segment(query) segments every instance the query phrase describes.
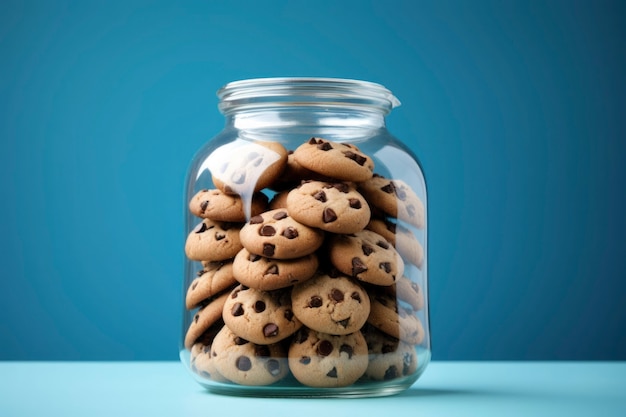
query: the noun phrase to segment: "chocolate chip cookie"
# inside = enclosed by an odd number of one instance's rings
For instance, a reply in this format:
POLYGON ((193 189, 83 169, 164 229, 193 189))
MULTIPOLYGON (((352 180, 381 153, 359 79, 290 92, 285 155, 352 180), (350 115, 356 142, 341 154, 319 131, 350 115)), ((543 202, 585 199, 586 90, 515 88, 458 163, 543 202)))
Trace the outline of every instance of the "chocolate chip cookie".
POLYGON ((313 278, 303 283, 294 286, 292 293, 292 303, 293 311, 297 318, 308 327, 314 330, 335 335, 344 335, 357 331, 365 324, 370 312, 370 302, 369 297, 364 288, 355 280, 336 271, 329 274, 319 273, 313 278))
POLYGON ((203 261, 221 261, 232 258, 241 250, 242 246, 240 242, 240 232, 241 224, 237 223, 221 222, 208 219, 203 219, 189 234, 186 240, 185 247, 185 254, 190 260, 203 261))
POLYGON ((289 367, 294 377, 304 385, 315 387, 341 387, 351 385, 361 377, 367 369, 368 359, 367 345, 364 336, 359 331, 346 335, 331 335, 319 332, 304 327, 295 334, 289 349, 289 367))
POLYGON ((277 209, 268 211, 253 217, 242 228, 240 234, 241 243, 249 252, 269 258, 284 259, 293 259, 308 255, 314 252, 322 245, 324 238, 324 232, 320 230, 305 225, 292 218, 285 209, 277 209))
POLYGON ((369 230, 364 230, 355 234, 345 235, 333 235, 330 240, 330 259, 333 265, 343 273, 368 283, 384 286, 392 285, 402 274, 404 270, 404 262, 390 243, 380 235, 369 230))
MULTIPOLYGON (((191 213, 200 218, 207 218, 218 221, 233 222, 246 222, 246 212, 244 208, 244 201, 240 196, 228 194, 219 189, 203 189, 195 194, 189 202, 189 208, 191 213)), ((250 211, 252 216, 256 215, 266 210, 268 205, 268 197, 260 191, 253 194, 250 204, 250 211)))
POLYGON ((362 196, 351 183, 343 182, 336 182, 332 183, 317 181, 306 181, 288 194, 286 203, 288 212, 298 221, 309 226, 318 228, 333 233, 355 233, 364 229, 370 219, 371 212, 368 204, 362 196))

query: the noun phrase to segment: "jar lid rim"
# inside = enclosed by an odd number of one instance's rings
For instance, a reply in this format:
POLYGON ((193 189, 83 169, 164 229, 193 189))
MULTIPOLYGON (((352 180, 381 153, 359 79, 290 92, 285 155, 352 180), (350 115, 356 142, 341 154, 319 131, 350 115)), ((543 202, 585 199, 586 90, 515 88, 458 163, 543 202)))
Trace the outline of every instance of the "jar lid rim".
POLYGON ((373 100, 386 107, 388 111, 400 105, 400 101, 395 97, 393 93, 381 84, 374 82, 345 78, 309 77, 268 77, 266 78, 254 78, 228 82, 217 91, 217 95, 221 102, 220 108, 228 102, 232 102, 263 96, 277 97, 286 96, 294 93, 315 96, 331 97, 335 95, 342 98, 351 97, 360 97, 373 100))

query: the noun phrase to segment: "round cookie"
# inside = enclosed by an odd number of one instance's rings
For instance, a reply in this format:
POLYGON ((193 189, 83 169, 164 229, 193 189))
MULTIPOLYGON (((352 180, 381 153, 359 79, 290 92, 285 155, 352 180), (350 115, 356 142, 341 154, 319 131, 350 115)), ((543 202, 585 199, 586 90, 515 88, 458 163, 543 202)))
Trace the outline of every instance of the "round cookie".
POLYGON ((215 152, 213 156, 223 162, 212 169, 212 179, 216 187, 228 194, 248 195, 267 187, 275 181, 282 173, 287 163, 287 151, 280 142, 253 142, 230 149, 222 155, 215 152))
POLYGON ((362 331, 368 346, 369 358, 368 366, 364 375, 364 379, 377 380, 377 381, 394 379, 411 375, 415 373, 417 369, 417 355, 414 346, 408 344, 390 336, 382 332, 371 326, 366 326, 362 331))
POLYGON ((218 372, 230 381, 243 385, 267 385, 277 382, 286 376, 289 372, 285 349, 281 344, 259 345, 253 343, 240 337, 231 331, 228 326, 224 326, 216 336, 211 347, 211 355, 218 372))
POLYGON ((285 209, 278 209, 268 211, 253 217, 242 228, 240 234, 241 243, 249 252, 270 258, 281 259, 293 259, 308 255, 314 252, 322 245, 324 238, 323 231, 304 225, 292 218, 285 209))
POLYGON ((371 304, 370 315, 367 321, 368 323, 387 334, 413 345, 421 343, 425 335, 424 329, 418 317, 415 316, 398 304, 395 298, 385 294, 377 294, 371 296, 371 304))
POLYGON ((192 309, 198 307, 203 301, 237 284, 237 282, 233 274, 233 266, 232 262, 208 262, 204 268, 197 273, 197 277, 192 281, 187 290, 186 297, 186 309, 192 309))
POLYGON ((424 249, 413 233, 410 229, 387 219, 372 218, 366 227, 366 229, 374 231, 387 239, 394 247, 403 259, 421 268, 424 260, 424 249))
POLYGON ((262 291, 247 287, 243 285, 239 285, 232 290, 224 305, 222 315, 225 323, 234 333, 243 338, 257 344, 265 345, 278 342, 290 336, 303 325, 293 313, 291 303, 290 290, 262 291))
POLYGON ((363 230, 370 220, 371 211, 368 204, 360 193, 351 184, 344 182, 331 183, 318 181, 305 181, 287 195, 287 209, 293 218, 301 223, 333 233, 355 233, 363 230))
POLYGON ((333 235, 330 241, 330 260, 335 267, 345 274, 356 278, 362 281, 377 285, 386 286, 391 285, 404 273, 404 262, 390 243, 380 235, 369 230, 364 230, 355 234, 345 235, 333 235))
MULTIPOLYGON (((235 222, 246 222, 246 212, 244 209, 244 201, 240 196, 228 194, 219 189, 203 189, 195 194, 189 202, 189 209, 191 213, 200 218, 207 218, 218 221, 235 222)), ((266 210, 268 205, 268 199, 266 195, 260 192, 256 192, 253 196, 250 202, 250 211, 252 217, 266 210)))
POLYGON ((238 282, 246 286, 261 290, 269 291, 287 287, 307 280, 313 276, 319 264, 317 255, 313 253, 299 258, 282 260, 263 257, 259 255, 253 254, 244 248, 236 256, 233 262, 233 275, 238 282))
POLYGON ((197 340, 202 336, 204 332, 221 319, 223 308, 229 293, 226 292, 217 296, 206 305, 198 310, 194 316, 185 336, 184 343, 185 348, 190 349, 197 340))
POLYGON ((239 236, 241 224, 226 222, 221 222, 208 219, 205 219, 191 231, 186 240, 185 247, 185 254, 189 259, 199 261, 220 261, 232 258, 237 254, 242 247, 239 236))
POLYGON ((364 336, 359 331, 346 335, 331 335, 319 332, 303 327, 296 334, 292 340, 289 350, 289 367, 294 377, 302 384, 313 387, 341 387, 350 385, 358 380, 365 373, 368 363, 367 345, 364 336))
POLYGON ((325 176, 345 181, 361 182, 370 179, 373 174, 374 164, 372 159, 363 153, 354 145, 346 143, 341 143, 329 141, 325 139, 313 137, 308 141, 299 146, 293 153, 295 159, 299 164, 305 168, 325 176))
POLYGON ((227 382, 227 379, 225 378, 218 372, 210 352, 211 350, 211 346, 216 335, 224 325, 223 320, 219 320, 215 324, 210 327, 194 344, 191 349, 190 356, 190 367, 192 371, 204 378, 220 382, 227 382))
POLYGON ((424 295, 420 286, 415 282, 404 276, 400 277, 393 286, 385 287, 386 293, 410 305, 413 310, 416 311, 421 310, 424 306, 424 295))
POLYGON ((331 275, 319 273, 315 277, 295 286, 292 291, 292 306, 294 314, 306 326, 313 330, 334 335, 343 335, 353 333, 361 328, 366 322, 370 312, 370 302, 368 294, 360 284, 351 278, 341 274, 335 273, 331 275))
POLYGON ((378 174, 374 174, 372 178, 359 184, 359 190, 371 205, 392 217, 401 219, 419 228, 423 228, 425 224, 425 211, 423 203, 411 188, 403 181, 398 179, 390 180, 378 174))

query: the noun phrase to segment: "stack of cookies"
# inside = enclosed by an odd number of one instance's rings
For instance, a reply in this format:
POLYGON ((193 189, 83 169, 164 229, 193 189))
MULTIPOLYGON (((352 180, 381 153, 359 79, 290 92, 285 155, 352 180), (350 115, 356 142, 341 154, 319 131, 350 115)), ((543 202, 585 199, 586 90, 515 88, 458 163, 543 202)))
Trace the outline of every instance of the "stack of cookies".
POLYGON ((358 381, 387 380, 413 375, 417 369, 416 346, 424 340, 425 330, 415 312, 424 308, 424 296, 419 285, 404 273, 409 267, 422 268, 424 250, 411 230, 424 228, 424 206, 412 189, 402 181, 375 174, 373 160, 353 145, 312 137, 290 153, 278 142, 248 143, 210 168, 215 189, 201 190, 189 201, 189 210, 200 220, 188 236, 185 246, 186 257, 196 266, 197 275, 189 284, 186 296, 186 307, 193 315, 184 340, 193 371, 210 380, 246 385, 270 385, 290 375, 303 385, 314 387, 345 387, 358 381))

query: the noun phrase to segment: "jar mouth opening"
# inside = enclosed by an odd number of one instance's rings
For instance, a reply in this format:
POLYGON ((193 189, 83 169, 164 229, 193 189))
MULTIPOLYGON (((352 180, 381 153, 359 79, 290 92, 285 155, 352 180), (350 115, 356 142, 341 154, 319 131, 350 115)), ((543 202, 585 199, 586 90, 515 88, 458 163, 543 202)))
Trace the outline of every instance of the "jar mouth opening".
POLYGON ((394 108, 401 104, 391 91, 380 84, 372 82, 353 79, 305 77, 277 77, 273 78, 264 78, 248 79, 230 82, 219 89, 217 95, 220 101, 218 106, 220 111, 225 114, 235 111, 276 107, 280 108, 289 107, 346 107, 367 109, 387 114, 394 108))

